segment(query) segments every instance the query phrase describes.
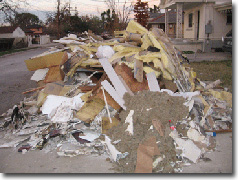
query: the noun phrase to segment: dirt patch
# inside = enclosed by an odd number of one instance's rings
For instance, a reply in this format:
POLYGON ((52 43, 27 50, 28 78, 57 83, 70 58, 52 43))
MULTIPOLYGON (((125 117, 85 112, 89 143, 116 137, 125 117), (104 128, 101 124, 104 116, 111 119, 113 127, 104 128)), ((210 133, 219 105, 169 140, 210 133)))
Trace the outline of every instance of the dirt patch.
MULTIPOLYGON (((126 111, 123 110, 119 115, 121 120, 120 124, 108 131, 108 134, 112 140, 112 142, 119 140, 121 141, 114 146, 122 153, 128 152, 130 154, 126 158, 120 159, 117 165, 117 170, 123 173, 133 173, 135 170, 137 158, 137 150, 140 143, 141 143, 150 137, 155 136, 157 144, 161 154, 162 160, 155 168, 154 166, 153 172, 159 172, 166 173, 173 172, 174 167, 171 162, 176 162, 176 154, 173 139, 168 135, 171 131, 170 127, 173 122, 174 126, 178 121, 184 119, 188 114, 188 108, 183 105, 184 101, 183 97, 173 97, 164 92, 165 93, 145 91, 143 91, 134 96, 130 96, 129 94, 125 94, 124 98, 127 109, 126 111), (131 110, 134 110, 133 121, 133 135, 130 135, 126 130, 128 126, 128 123, 125 123, 125 120, 131 110), (158 132, 152 125, 152 120, 158 122, 163 125, 162 131, 164 132, 164 136, 161 136, 158 132), (168 121, 171 120, 171 123, 168 121)), ((154 159, 158 158, 158 156, 155 156, 154 159)))

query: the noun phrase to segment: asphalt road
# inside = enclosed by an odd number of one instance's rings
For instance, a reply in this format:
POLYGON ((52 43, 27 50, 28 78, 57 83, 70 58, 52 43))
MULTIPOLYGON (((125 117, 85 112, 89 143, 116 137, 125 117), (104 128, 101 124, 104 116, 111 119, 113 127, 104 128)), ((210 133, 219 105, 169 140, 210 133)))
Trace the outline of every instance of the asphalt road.
POLYGON ((5 112, 16 104, 19 104, 20 101, 24 99, 25 95, 21 93, 27 90, 27 89, 37 87, 37 85, 35 81, 31 81, 30 79, 34 72, 29 72, 24 62, 24 60, 26 60, 32 57, 42 53, 48 50, 49 49, 45 47, 43 48, 31 49, 31 50, 20 52, 13 54, 7 55, 0 57, 0 98, 1 102, 0 107, 0 114, 4 113, 5 112))

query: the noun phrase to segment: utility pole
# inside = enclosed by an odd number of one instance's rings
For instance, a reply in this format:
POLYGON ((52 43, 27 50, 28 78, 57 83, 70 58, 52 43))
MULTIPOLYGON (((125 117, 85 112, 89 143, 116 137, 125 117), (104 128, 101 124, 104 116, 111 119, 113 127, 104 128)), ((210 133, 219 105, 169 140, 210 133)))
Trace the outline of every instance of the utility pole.
POLYGON ((59 30, 60 26, 60 22, 59 18, 60 14, 60 0, 56 0, 58 1, 57 10, 57 38, 60 39, 60 28, 59 30))

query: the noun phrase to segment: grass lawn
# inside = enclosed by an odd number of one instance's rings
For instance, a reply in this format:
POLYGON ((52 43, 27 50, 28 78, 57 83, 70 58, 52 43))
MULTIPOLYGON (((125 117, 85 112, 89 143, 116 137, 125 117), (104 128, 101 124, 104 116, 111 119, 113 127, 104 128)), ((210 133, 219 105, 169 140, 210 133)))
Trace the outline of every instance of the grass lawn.
POLYGON ((0 51, 0 56, 6 55, 7 54, 11 54, 17 52, 25 51, 31 49, 35 49, 38 47, 31 47, 33 48, 28 48, 14 49, 6 51, 0 51))
POLYGON ((232 60, 228 60, 226 61, 214 61, 210 62, 206 61, 202 62, 194 62, 190 63, 191 65, 191 66, 197 74, 197 77, 201 79, 203 81, 214 81, 220 79, 222 83, 221 82, 221 86, 226 87, 227 87, 229 92, 232 92, 232 60))

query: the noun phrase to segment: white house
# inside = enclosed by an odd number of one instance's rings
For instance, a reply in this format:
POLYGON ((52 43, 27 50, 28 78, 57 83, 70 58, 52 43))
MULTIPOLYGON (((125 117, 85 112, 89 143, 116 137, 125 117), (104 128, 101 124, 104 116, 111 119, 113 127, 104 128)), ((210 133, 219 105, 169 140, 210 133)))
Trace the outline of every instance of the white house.
POLYGON ((24 31, 19 27, 6 26, 4 27, 0 27, 0 48, 3 49, 10 49, 13 45, 13 47, 22 46, 19 44, 26 44, 27 46, 27 37, 24 31))
POLYGON ((232 0, 161 0, 160 7, 161 9, 165 9, 165 15, 168 9, 176 9, 177 14, 176 29, 176 37, 175 44, 179 45, 181 50, 189 48, 193 48, 191 50, 197 49, 201 49, 203 51, 210 51, 214 48, 220 48, 222 45, 222 39, 232 28, 232 0), (182 13, 184 16, 184 27, 182 27, 181 21, 182 13), (179 38, 183 40, 178 41, 179 38), (190 45, 186 46, 186 43, 190 45))

